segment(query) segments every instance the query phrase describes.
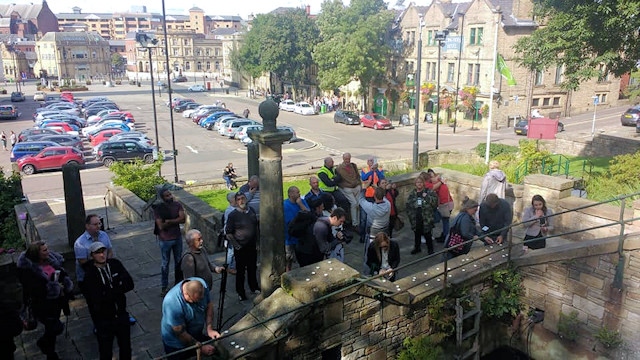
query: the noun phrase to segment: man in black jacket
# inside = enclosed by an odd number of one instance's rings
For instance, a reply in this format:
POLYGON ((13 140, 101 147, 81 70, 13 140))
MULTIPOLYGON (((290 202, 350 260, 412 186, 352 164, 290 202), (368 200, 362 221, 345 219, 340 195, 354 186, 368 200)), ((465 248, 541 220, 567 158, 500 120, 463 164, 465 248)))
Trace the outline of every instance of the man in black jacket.
POLYGON ((82 265, 85 271, 85 295, 88 301, 89 311, 95 326, 101 360, 112 359, 113 337, 117 339, 119 350, 119 359, 131 359, 131 345, 129 315, 126 309, 126 293, 134 289, 134 284, 130 275, 118 259, 107 259, 105 246, 100 242, 95 242, 89 247, 91 259, 82 265))

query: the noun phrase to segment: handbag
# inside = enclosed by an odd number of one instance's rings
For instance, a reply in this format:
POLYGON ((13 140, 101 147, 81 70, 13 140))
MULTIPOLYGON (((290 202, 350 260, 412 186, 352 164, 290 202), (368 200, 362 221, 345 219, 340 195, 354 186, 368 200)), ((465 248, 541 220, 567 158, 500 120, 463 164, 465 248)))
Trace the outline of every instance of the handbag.
POLYGON ((459 221, 456 221, 452 227, 451 227, 449 235, 449 239, 447 245, 448 248, 455 248, 451 251, 456 254, 462 254, 464 250, 464 244, 465 240, 460 233, 459 228, 459 221))
POLYGON ((24 330, 29 331, 37 329, 37 321, 35 317, 31 303, 31 300, 27 300, 24 305, 21 311, 20 315, 22 322, 24 330))

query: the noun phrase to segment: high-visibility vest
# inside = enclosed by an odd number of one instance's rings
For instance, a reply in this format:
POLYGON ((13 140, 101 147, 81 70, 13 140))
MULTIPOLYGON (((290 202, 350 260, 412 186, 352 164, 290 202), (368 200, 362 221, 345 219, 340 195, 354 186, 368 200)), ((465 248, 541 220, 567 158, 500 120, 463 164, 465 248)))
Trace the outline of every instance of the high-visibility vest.
POLYGON ((320 189, 327 192, 332 192, 336 190, 336 186, 328 186, 323 182, 319 176, 322 173, 326 174, 328 178, 332 180, 335 176, 334 172, 324 166, 322 167, 321 167, 317 174, 319 179, 319 189, 320 189))

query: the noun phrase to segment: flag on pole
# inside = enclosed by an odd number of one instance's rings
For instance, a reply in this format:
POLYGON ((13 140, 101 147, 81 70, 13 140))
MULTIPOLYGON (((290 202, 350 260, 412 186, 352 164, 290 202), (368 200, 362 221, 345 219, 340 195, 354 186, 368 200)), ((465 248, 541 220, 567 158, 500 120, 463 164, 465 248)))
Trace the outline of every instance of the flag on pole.
POLYGON ((515 79, 510 69, 508 68, 504 59, 499 53, 497 57, 496 65, 497 69, 503 77, 507 80, 507 84, 510 86, 513 86, 517 84, 515 79))

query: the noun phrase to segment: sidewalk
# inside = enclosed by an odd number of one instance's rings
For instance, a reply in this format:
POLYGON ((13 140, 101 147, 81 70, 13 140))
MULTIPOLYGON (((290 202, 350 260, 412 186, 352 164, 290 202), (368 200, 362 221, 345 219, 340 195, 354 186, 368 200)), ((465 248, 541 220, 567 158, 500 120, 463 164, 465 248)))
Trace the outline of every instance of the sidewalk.
MULTIPOLYGON (((105 209, 102 198, 86 199, 87 213, 96 213, 106 219, 108 213, 108 227, 106 231, 112 239, 116 257, 121 260, 134 279, 135 289, 127 295, 129 312, 137 319, 137 323, 133 325, 131 334, 134 359, 151 359, 164 355, 160 335, 161 306, 162 302, 160 295, 160 252, 152 233, 153 222, 146 222, 131 224, 116 208, 110 207, 105 209)), ((68 339, 64 335, 58 336, 56 348, 61 359, 98 359, 97 342, 92 332, 93 328, 85 301, 80 296, 71 302, 71 314, 68 319, 68 339)), ((250 295, 249 300, 242 302, 237 301, 234 276, 229 275, 225 297, 223 316, 224 322, 223 329, 228 329, 240 319, 252 308, 254 295, 250 295)), ((36 330, 22 333, 16 340, 16 359, 44 360, 45 356, 40 353, 35 343, 42 334, 44 328, 40 324, 36 330)), ((413 246, 413 235, 408 224, 393 237, 401 244, 401 264, 418 259, 419 255, 426 256, 426 248, 423 244, 423 253, 416 255, 409 254, 413 246)), ((345 249, 345 262, 357 271, 362 271, 364 246, 356 238, 345 249)), ((213 286, 214 316, 218 318, 218 304, 220 296, 220 276, 217 276, 213 286)), ((400 278, 437 262, 433 260, 414 265, 400 272, 400 278)), ((56 216, 64 217, 64 203, 50 204, 56 216)), ((225 254, 221 252, 210 256, 216 264, 223 264, 225 254)), ((442 244, 435 244, 437 250, 442 249, 442 244)), ((117 357, 117 344, 114 353, 117 357)), ((61 321, 66 321, 63 315, 61 321)), ((174 278, 171 273, 170 281, 174 278)))

